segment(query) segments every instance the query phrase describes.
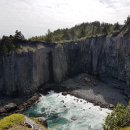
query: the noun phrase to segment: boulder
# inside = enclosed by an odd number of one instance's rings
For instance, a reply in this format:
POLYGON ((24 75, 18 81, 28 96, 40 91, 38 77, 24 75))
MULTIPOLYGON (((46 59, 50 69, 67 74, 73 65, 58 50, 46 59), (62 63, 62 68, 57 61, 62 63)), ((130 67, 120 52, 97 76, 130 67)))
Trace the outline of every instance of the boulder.
POLYGON ((47 120, 43 117, 39 117, 34 119, 36 120, 41 124, 47 128, 48 126, 47 120))
POLYGON ((5 108, 1 107, 0 108, 0 114, 5 113, 7 112, 5 108))
POLYGON ((109 107, 110 108, 112 109, 113 107, 114 109, 114 105, 112 104, 110 104, 109 107))
POLYGON ((10 103, 6 105, 5 104, 4 109, 8 111, 12 111, 16 109, 17 107, 18 106, 14 103, 10 103))
POLYGON ((84 80, 86 82, 91 82, 91 80, 87 77, 85 77, 84 80))
POLYGON ((62 92, 62 95, 65 96, 69 93, 66 92, 62 92))
POLYGON ((74 121, 78 119, 77 118, 76 116, 72 116, 71 119, 72 120, 74 121))

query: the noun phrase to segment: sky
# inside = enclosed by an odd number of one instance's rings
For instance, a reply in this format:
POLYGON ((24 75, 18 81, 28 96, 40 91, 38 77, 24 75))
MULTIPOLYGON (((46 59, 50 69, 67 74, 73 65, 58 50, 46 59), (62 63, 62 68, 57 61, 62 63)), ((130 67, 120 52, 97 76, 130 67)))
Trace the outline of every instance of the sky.
POLYGON ((2 37, 2 35, 7 35, 14 34, 15 30, 18 30, 22 32, 26 38, 27 38, 38 35, 42 35, 46 34, 46 33, 49 28, 52 32, 53 31, 59 28, 68 28, 80 23, 87 22, 98 21, 103 22, 114 23, 118 21, 119 23, 123 24, 127 17, 130 13, 130 0, 0 0, 0 37, 2 37))

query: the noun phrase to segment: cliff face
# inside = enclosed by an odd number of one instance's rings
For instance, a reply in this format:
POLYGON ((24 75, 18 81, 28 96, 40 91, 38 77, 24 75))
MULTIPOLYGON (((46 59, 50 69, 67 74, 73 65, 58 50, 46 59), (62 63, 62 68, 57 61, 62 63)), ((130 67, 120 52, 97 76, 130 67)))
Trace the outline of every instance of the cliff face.
POLYGON ((49 80, 49 68, 48 63, 49 65, 49 60, 48 55, 50 51, 51 50, 47 48, 43 48, 38 50, 37 50, 34 52, 29 52, 18 54, 15 53, 9 56, 6 56, 0 57, 0 89, 4 95, 14 95, 29 94, 34 92, 39 88, 37 87, 43 84, 49 80))
POLYGON ((62 78, 66 77, 67 76, 71 76, 84 72, 94 75, 103 80, 105 76, 105 78, 113 78, 126 83, 126 88, 123 89, 129 90, 130 82, 130 38, 128 37, 96 37, 98 38, 93 38, 82 41, 78 43, 68 44, 62 46, 60 50, 59 48, 55 48, 55 56, 59 55, 59 59, 52 61, 57 63, 57 65, 54 69, 58 68, 58 74, 56 70, 55 73, 56 77, 60 76, 59 75, 60 73, 61 77, 57 79, 62 82, 62 78), (63 50, 62 51, 62 52, 59 51, 63 50))
POLYGON ((117 79, 123 82, 126 82, 127 86, 125 89, 129 90, 130 82, 130 37, 98 37, 89 39, 76 43, 72 43, 61 45, 57 45, 54 47, 46 46, 42 45, 42 48, 38 49, 34 52, 29 52, 18 54, 19 53, 14 53, 8 56, 0 56, 0 90, 3 94, 7 95, 20 94, 29 94, 35 92, 38 88, 40 86, 50 81, 57 82, 59 83, 68 77, 73 76, 79 73, 85 72, 99 77, 100 78, 105 77, 109 77, 117 79))

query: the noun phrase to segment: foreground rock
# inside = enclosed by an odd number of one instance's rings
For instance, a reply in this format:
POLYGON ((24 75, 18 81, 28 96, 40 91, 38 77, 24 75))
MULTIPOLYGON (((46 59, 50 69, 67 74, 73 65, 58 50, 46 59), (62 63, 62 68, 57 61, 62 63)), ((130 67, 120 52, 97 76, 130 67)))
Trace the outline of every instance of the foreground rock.
MULTIPOLYGON (((43 123, 42 125, 40 121, 35 119, 33 120, 27 117, 25 117, 24 124, 25 126, 32 129, 33 130, 45 130, 47 127, 48 126, 44 126, 44 125, 43 123), (40 124, 37 123, 36 123, 37 120, 39 123, 40 124), (43 125, 44 127, 43 129, 43 125), (35 120, 36 120, 36 121, 35 121, 35 120)), ((47 125, 47 121, 46 120, 46 125, 47 125)), ((45 123, 45 122, 44 121, 44 123, 45 123)))
POLYGON ((24 102, 19 105, 18 105, 14 103, 10 103, 2 107, 0 107, 0 116, 2 116, 9 115, 9 114, 22 112, 33 105, 33 104, 37 102, 40 96, 40 94, 36 94, 24 102))
POLYGON ((43 125, 43 126, 48 127, 48 125, 47 120, 43 117, 39 117, 34 119, 39 122, 43 125))
POLYGON ((10 103, 4 106, 4 108, 5 110, 9 112, 9 111, 13 111, 16 110, 17 106, 15 103, 10 103))

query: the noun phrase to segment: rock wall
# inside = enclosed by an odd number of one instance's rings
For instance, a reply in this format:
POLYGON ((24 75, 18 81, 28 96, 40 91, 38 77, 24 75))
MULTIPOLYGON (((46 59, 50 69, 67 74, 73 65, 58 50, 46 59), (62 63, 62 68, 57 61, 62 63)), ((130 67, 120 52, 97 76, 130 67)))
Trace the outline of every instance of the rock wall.
POLYGON ((65 78, 63 77, 73 76, 79 73, 85 72, 96 76, 101 79, 104 79, 104 77, 114 78, 127 84, 125 89, 129 91, 130 81, 130 38, 128 37, 97 37, 89 39, 76 43, 72 43, 61 45, 62 46, 58 48, 58 51, 56 47, 54 52, 56 57, 57 54, 61 57, 53 60, 55 61, 52 62, 57 62, 57 64, 56 68, 58 68, 58 73, 57 71, 53 72, 55 73, 55 77, 59 76, 58 80, 55 81, 61 81, 65 78), (62 52, 59 51, 63 50, 62 51, 62 52))
POLYGON ((46 46, 42 45, 42 48, 38 49, 34 52, 28 52, 19 54, 17 53, 13 53, 8 56, 0 56, 0 92, 6 95, 23 95, 33 93, 37 90, 39 86, 43 85, 48 82, 51 81, 59 83, 67 78, 75 75, 81 73, 88 73, 97 76, 98 78, 107 77, 111 77, 126 83, 127 84, 125 89, 129 91, 130 81, 130 37, 121 37, 97 37, 84 40, 77 43, 72 43, 57 45, 52 48, 51 46, 46 46))
POLYGON ((49 81, 49 65, 48 67, 49 62, 48 58, 50 50, 51 49, 45 48, 41 48, 43 49, 36 50, 34 54, 34 52, 28 52, 19 54, 13 53, 12 55, 6 56, 1 56, 0 59, 0 88, 1 94, 8 95, 15 95, 15 96, 19 95, 30 94, 35 92, 38 88, 38 86, 42 85, 48 81, 49 81))

